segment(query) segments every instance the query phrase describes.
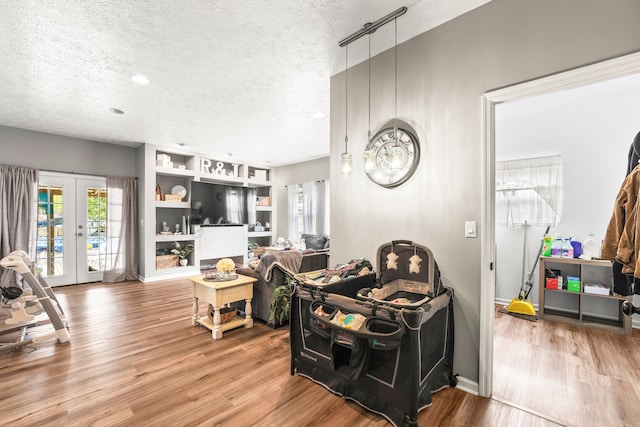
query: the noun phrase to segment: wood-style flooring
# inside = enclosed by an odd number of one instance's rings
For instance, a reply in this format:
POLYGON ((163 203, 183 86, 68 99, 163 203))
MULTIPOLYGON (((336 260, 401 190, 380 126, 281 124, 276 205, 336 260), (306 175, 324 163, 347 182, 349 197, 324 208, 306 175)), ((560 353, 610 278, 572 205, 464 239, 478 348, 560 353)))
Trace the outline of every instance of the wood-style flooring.
MULTIPOLYGON (((0 355, 0 425, 26 426, 389 426, 385 419, 335 395, 306 378, 289 375, 290 355, 287 327, 274 330, 259 322, 250 329, 241 328, 225 332, 222 340, 212 340, 209 330, 191 326, 192 290, 188 279, 146 284, 138 282, 78 285, 54 288, 70 324, 71 341, 62 345, 51 340, 0 355)), ((445 389, 433 394, 433 404, 419 413, 419 426, 483 426, 632 425, 639 420, 639 337, 624 337, 608 332, 594 331, 540 321, 534 323, 496 313, 496 336, 495 399, 482 398, 457 389, 445 389)))

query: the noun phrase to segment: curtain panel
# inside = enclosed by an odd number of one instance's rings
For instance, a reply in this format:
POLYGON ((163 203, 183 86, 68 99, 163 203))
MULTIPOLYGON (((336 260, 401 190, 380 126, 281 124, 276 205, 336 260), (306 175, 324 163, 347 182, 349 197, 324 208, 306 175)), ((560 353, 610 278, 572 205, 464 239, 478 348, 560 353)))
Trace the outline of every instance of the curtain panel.
POLYGON ((138 232, 137 223, 138 219, 137 208, 137 182, 135 178, 125 177, 107 177, 107 238, 106 261, 103 282, 117 282, 138 279, 138 266, 139 262, 137 251, 138 232))
POLYGON ((38 169, 8 165, 0 165, 0 259, 13 251, 20 250, 25 251, 31 259, 35 259, 35 236, 37 213, 38 180, 39 174, 38 169))
POLYGON ((526 221, 528 225, 556 227, 561 218, 562 196, 562 159, 560 155, 522 159, 496 162, 496 225, 506 227, 516 227, 523 226, 526 221))

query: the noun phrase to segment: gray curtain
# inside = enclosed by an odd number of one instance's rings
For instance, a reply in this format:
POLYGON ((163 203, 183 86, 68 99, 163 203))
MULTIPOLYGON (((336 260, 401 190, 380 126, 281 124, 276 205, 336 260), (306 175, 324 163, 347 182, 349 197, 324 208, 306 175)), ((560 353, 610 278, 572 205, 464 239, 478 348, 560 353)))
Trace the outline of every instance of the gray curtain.
POLYGON ((0 165, 0 259, 15 250, 21 250, 27 252, 30 258, 35 259, 34 246, 37 212, 38 178, 38 169, 7 165, 0 165))
POLYGON ((138 279, 138 266, 139 262, 137 252, 137 183, 135 178, 123 177, 107 177, 107 248, 106 261, 103 282, 117 282, 138 279))

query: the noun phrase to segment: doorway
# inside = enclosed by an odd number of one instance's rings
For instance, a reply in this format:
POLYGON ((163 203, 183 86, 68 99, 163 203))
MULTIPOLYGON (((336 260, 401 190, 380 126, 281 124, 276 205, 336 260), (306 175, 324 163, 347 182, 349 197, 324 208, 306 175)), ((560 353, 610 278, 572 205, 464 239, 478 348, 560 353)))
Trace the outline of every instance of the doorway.
POLYGON ((106 214, 107 210, 106 187, 106 179, 101 177, 79 176, 49 172, 40 172, 38 198, 37 248, 36 263, 49 285, 56 286, 101 281, 105 265, 106 247, 106 214))
POLYGON ((577 88, 635 74, 640 73, 640 52, 622 57, 558 74, 533 81, 487 93, 483 97, 484 131, 484 161, 483 182, 485 195, 483 204, 482 263, 481 314, 479 364, 479 395, 487 397, 491 397, 493 389, 493 326, 494 306, 496 299, 496 239, 495 214, 496 106, 500 104, 524 100, 539 95, 577 88))

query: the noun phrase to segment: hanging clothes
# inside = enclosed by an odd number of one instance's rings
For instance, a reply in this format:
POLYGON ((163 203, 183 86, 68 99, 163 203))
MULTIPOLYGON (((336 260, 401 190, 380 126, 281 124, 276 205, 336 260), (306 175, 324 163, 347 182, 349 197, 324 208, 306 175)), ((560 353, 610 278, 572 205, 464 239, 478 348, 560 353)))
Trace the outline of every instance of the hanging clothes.
POLYGON ((627 175, 619 191, 615 201, 613 213, 606 232, 602 247, 601 259, 613 260, 614 292, 625 296, 633 293, 640 294, 640 286, 634 286, 635 278, 640 278, 640 259, 637 254, 640 253, 640 221, 637 204, 640 194, 640 168, 638 164, 640 160, 640 133, 639 131, 630 147, 628 156, 627 175))
POLYGON ((629 151, 628 158, 627 177, 640 162, 640 131, 634 139, 633 143, 631 145, 629 151))

